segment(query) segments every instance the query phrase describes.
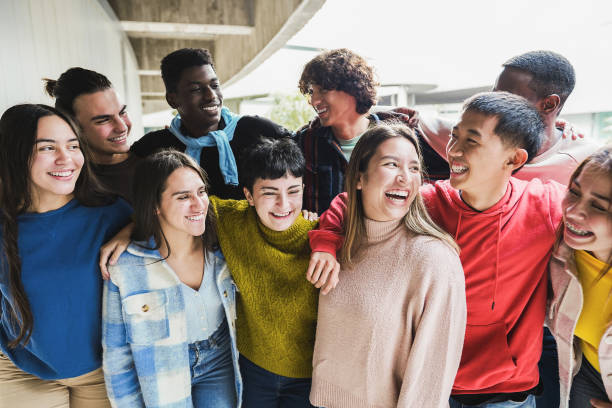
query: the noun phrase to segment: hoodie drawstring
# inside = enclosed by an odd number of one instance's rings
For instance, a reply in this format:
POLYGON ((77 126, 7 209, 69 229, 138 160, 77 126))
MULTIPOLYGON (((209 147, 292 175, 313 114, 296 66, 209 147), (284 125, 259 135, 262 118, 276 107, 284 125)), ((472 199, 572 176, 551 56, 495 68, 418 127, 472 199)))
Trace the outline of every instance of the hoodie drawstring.
POLYGON ((502 222, 502 212, 499 212, 498 225, 496 248, 496 254, 495 271, 494 284, 492 304, 491 310, 494 310, 495 304, 496 294, 498 281, 499 259, 499 252, 501 236, 502 222))

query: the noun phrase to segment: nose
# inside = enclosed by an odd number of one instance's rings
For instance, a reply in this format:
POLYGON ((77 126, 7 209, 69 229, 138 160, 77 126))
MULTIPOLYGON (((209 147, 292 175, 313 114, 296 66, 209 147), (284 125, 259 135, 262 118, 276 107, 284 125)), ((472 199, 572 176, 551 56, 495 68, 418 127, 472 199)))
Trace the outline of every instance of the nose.
POLYGON ((191 205, 192 209, 197 211, 204 210, 207 208, 208 204, 208 196, 206 195, 201 196, 195 195, 194 195, 191 201, 191 205))
POLYGON ((312 107, 313 106, 317 105, 320 102, 321 98, 320 92, 316 91, 317 90, 312 90, 308 96, 308 101, 312 107))
POLYGON ((585 200, 577 199, 573 201, 570 200, 566 200, 566 205, 565 214, 570 215, 575 218, 582 219, 586 218, 586 206, 589 203, 584 202, 585 200))
POLYGON ((281 209, 286 209, 286 206, 288 202, 288 198, 287 194, 283 192, 284 193, 279 194, 277 200, 277 206, 281 209))
POLYGON ((447 157, 458 157, 462 155, 463 153, 462 149, 459 143, 456 139, 452 138, 449 138, 446 149, 447 157))
POLYGON ((128 130, 127 121, 120 117, 116 117, 114 121, 114 130, 115 132, 120 134, 125 132, 128 130))
POLYGON ((56 151, 56 157, 55 159, 56 163, 61 164, 68 162, 71 160, 71 156, 67 148, 63 147, 59 147, 56 151))

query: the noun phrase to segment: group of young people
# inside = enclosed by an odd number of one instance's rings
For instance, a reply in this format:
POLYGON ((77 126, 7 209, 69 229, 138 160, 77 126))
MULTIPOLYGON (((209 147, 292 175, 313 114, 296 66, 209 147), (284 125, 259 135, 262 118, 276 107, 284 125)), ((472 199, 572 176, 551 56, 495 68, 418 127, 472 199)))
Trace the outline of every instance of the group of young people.
POLYGON ((407 107, 374 113, 377 83, 371 65, 347 48, 323 52, 305 66, 298 84, 316 113, 316 118, 295 133, 261 117, 237 115, 224 107, 221 89, 209 51, 180 48, 160 61, 168 104, 178 112, 168 128, 149 133, 129 147, 130 122, 126 107, 104 74, 73 67, 44 85, 56 106, 26 104, 10 107, 0 119, 0 406, 21 407, 471 407, 612 407, 612 317, 610 264, 612 260, 612 150, 582 138, 558 116, 575 83, 574 69, 564 57, 546 50, 526 53, 506 61, 492 91, 469 97, 456 124, 422 115, 407 107))

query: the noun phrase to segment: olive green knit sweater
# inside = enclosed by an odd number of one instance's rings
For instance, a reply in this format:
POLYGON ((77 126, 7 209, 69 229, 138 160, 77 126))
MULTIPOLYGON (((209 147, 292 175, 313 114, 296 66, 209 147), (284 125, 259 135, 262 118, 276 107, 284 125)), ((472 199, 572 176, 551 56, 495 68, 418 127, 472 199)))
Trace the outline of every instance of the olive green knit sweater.
POLYGON ((274 231, 264 226, 246 200, 222 200, 211 196, 211 206, 217 217, 219 243, 239 292, 237 299, 237 342, 240 353, 257 365, 278 375, 297 378, 307 378, 312 376, 312 357, 315 335, 318 298, 318 289, 305 279, 310 253, 307 233, 317 224, 306 220, 300 215, 289 229, 281 232, 274 231))

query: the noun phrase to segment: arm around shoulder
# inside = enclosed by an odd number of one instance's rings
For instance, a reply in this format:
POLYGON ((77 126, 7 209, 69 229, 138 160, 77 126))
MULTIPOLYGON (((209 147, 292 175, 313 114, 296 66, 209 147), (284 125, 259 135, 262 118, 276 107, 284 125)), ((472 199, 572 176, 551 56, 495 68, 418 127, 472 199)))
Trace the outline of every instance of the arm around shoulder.
POLYGON ((341 193, 333 199, 328 210, 323 213, 319 220, 319 228, 309 232, 310 245, 313 252, 326 252, 335 256, 337 250, 343 245, 343 226, 344 216, 347 206, 347 193, 341 193))

